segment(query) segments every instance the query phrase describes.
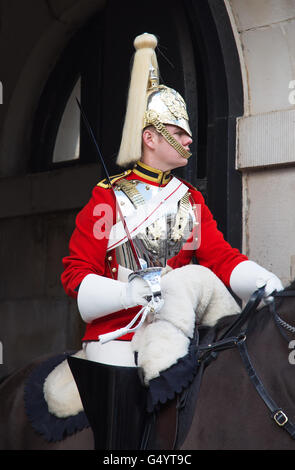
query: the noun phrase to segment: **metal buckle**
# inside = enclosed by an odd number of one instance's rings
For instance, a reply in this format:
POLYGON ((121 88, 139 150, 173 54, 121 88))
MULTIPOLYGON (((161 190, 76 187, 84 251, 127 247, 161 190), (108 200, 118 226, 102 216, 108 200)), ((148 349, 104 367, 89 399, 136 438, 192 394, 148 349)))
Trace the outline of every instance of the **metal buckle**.
POLYGON ((274 415, 273 417, 275 421, 279 426, 283 426, 288 422, 288 418, 285 413, 281 410, 278 410, 274 415))

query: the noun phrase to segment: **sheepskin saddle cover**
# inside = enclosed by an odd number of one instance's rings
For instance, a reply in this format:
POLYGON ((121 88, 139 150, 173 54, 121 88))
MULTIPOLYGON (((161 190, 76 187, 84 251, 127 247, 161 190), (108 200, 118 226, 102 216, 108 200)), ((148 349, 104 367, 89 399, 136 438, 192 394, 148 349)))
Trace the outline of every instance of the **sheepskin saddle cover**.
POLYGON ((61 441, 65 438, 89 426, 88 421, 83 409, 78 391, 68 365, 67 359, 71 354, 80 357, 84 357, 82 350, 75 354, 71 351, 41 359, 32 370, 26 380, 24 388, 24 401, 27 417, 35 431, 43 437, 46 441, 51 442, 61 441))
MULTIPOLYGON (((136 332, 132 340, 132 347, 137 356, 138 366, 142 368, 144 381, 147 385, 164 371, 168 369, 174 364, 187 355, 196 325, 202 325, 213 327, 221 317, 240 313, 240 308, 223 283, 207 268, 197 265, 188 265, 183 267, 170 271, 161 278, 162 295, 164 299, 164 304, 160 312, 153 316, 148 317, 142 326, 136 332)), ((78 390, 66 360, 58 365, 48 376, 44 384, 44 396, 50 412, 56 416, 62 418, 77 414, 83 410, 78 390)), ((75 356, 85 358, 84 352, 80 350, 75 356)))
MULTIPOLYGON (((49 412, 60 418, 64 418, 76 415, 83 410, 83 406, 80 397, 76 384, 68 364, 68 360, 64 360, 52 370, 46 379, 43 387, 44 397, 48 405, 49 412)), ((76 357, 86 359, 84 351, 80 350, 72 356, 76 357)))
POLYGON ((132 341, 133 350, 137 353, 138 366, 142 368, 146 385, 153 379, 159 376, 160 372, 166 370, 187 354, 197 325, 213 327, 221 317, 240 313, 240 308, 226 287, 212 271, 200 265, 188 265, 168 272, 161 278, 161 287, 164 304, 160 311, 147 319, 141 328, 136 331, 132 341))

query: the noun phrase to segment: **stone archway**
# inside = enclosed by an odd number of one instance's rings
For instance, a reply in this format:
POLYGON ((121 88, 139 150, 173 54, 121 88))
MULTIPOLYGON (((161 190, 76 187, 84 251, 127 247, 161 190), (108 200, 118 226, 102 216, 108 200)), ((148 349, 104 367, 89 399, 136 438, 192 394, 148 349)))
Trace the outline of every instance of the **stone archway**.
POLYGON ((16 8, 2 6, 2 15, 4 19, 2 23, 2 31, 3 37, 1 54, 3 69, 1 78, 5 92, 5 99, 1 109, 3 113, 0 146, 0 175, 5 177, 25 173, 30 153, 30 142, 28 138, 41 91, 61 52, 71 37, 90 16, 104 6, 105 0, 85 1, 73 0, 69 2, 64 1, 58 2, 38 2, 33 12, 27 11, 27 4, 16 2, 16 8), (18 12, 17 16, 13 15, 14 10, 18 12), (4 30, 6 25, 9 31, 4 30), (15 63, 12 67, 12 58, 15 63))

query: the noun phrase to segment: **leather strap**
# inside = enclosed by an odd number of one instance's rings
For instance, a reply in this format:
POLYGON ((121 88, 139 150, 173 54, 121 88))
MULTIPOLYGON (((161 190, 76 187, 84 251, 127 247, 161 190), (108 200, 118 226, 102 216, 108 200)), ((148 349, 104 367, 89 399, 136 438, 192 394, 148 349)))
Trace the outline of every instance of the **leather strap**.
POLYGON ((255 311, 260 302, 263 297, 265 289, 265 285, 253 293, 248 302, 241 313, 238 317, 236 321, 234 321, 221 337, 218 341, 214 341, 214 343, 208 345, 200 346, 199 352, 203 352, 204 351, 203 355, 199 357, 198 361, 199 363, 205 361, 207 366, 212 360, 217 358, 219 352, 226 349, 236 346, 239 338, 240 340, 240 333, 237 337, 233 334, 241 331, 241 328, 255 311))
POLYGON ((272 418, 278 426, 282 428, 288 432, 292 439, 295 439, 295 428, 294 424, 290 421, 286 413, 277 405, 266 391, 264 386, 256 372, 251 362, 247 349, 246 344, 245 337, 238 341, 237 345, 240 355, 245 366, 248 374, 256 390, 267 407, 270 410, 272 418))
POLYGON ((177 395, 174 399, 168 401, 157 409, 152 413, 150 413, 144 431, 140 449, 143 450, 159 450, 163 449, 167 450, 171 450, 175 449, 178 427, 178 403, 179 399, 177 395))
POLYGON ((277 292, 273 293, 274 297, 294 297, 295 295, 295 290, 285 290, 277 292))
POLYGON ((222 339, 228 337, 238 330, 240 331, 241 326, 245 324, 245 323, 253 312, 254 312, 262 299, 264 295, 265 290, 265 286, 263 286, 253 293, 250 298, 248 302, 236 321, 230 326, 222 336, 222 339))
MULTIPOLYGON (((244 325, 250 316, 256 309, 264 294, 264 287, 262 287, 252 295, 243 311, 238 318, 226 331, 219 340, 205 346, 200 346, 200 352, 204 350, 204 354, 199 358, 199 362, 205 362, 206 366, 212 359, 216 359, 220 351, 237 346, 244 365, 253 385, 263 401, 270 411, 272 418, 278 426, 288 432, 292 439, 295 439, 295 426, 290 420, 284 410, 277 405, 269 395, 251 363, 246 344, 246 333, 240 330, 241 326, 244 325), (233 332, 237 331, 238 328, 240 332, 238 336, 233 336, 233 332)), ((295 291, 283 291, 274 294, 275 297, 281 297, 294 296, 295 291)), ((269 306, 270 310, 275 307, 273 301, 269 306)))

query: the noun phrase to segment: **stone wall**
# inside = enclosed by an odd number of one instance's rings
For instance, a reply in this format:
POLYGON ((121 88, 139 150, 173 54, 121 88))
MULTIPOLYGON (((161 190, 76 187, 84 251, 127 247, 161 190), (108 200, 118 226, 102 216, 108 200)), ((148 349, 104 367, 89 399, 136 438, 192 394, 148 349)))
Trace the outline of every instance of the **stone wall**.
POLYGON ((4 178, 0 183, 1 214, 0 219, 0 249, 1 271, 0 296, 0 339, 3 349, 2 364, 0 368, 0 378, 10 373, 17 368, 22 366, 41 354, 58 353, 68 349, 81 349, 81 340, 85 326, 80 318, 75 301, 66 295, 61 284, 60 277, 63 269, 62 258, 68 254, 68 244, 75 225, 75 218, 78 211, 89 200, 91 189, 101 177, 97 165, 89 165, 79 169, 72 168, 32 175, 4 178))
POLYGON ((275 272, 286 286, 294 276, 295 238, 294 206, 295 194, 294 178, 295 174, 295 155, 294 151, 295 137, 294 129, 295 117, 294 97, 295 71, 295 0, 230 0, 225 2, 231 17, 237 43, 239 49, 244 88, 245 108, 244 116, 237 121, 237 152, 236 167, 243 173, 243 250, 250 258, 275 272))

